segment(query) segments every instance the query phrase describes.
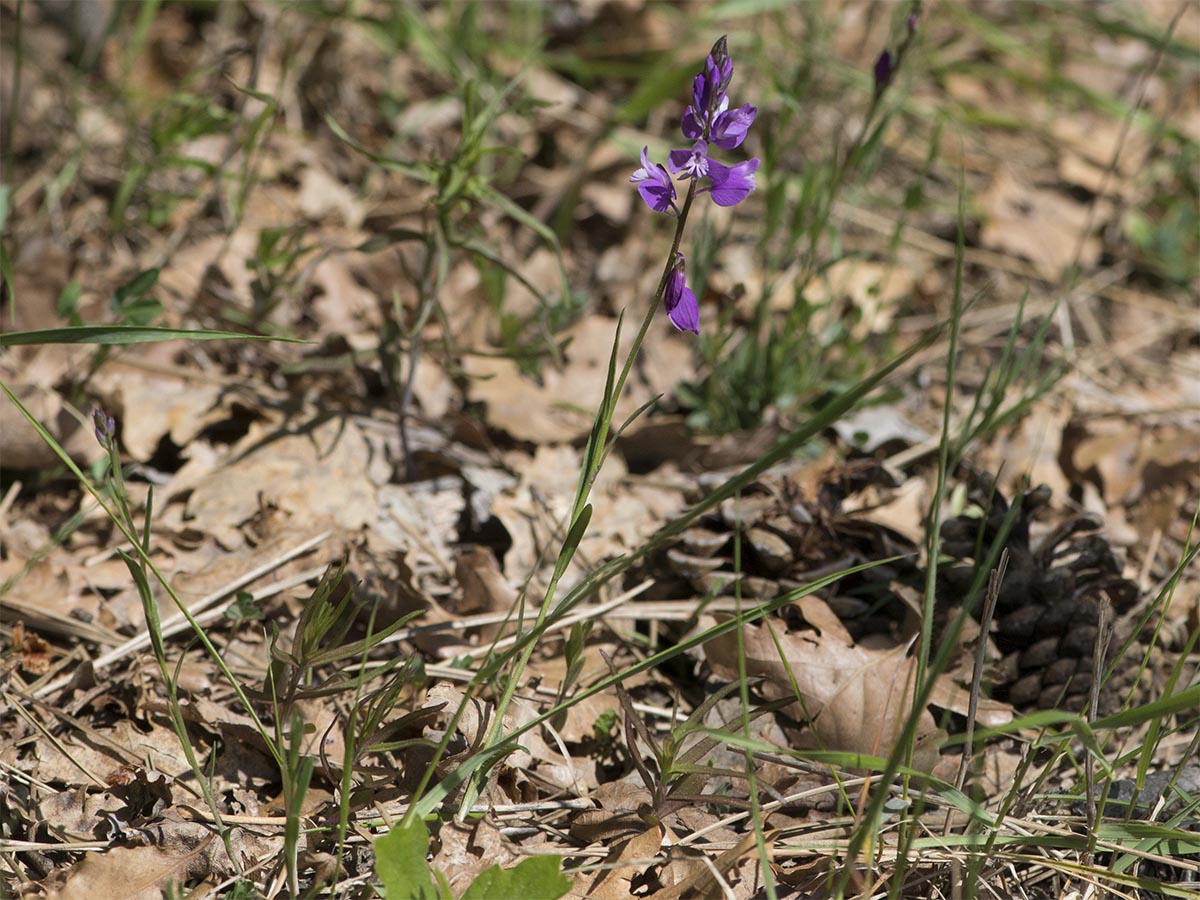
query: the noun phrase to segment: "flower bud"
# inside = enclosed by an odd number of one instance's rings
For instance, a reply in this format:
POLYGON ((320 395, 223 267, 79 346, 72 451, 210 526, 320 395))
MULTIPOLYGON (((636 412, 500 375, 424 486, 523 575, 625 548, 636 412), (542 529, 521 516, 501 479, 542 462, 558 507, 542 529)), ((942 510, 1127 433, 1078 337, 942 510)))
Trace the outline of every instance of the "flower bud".
POLYGON ((115 437, 115 419, 101 408, 96 407, 92 415, 95 436, 98 442, 102 447, 106 447, 115 437))
POLYGON ((874 70, 875 92, 878 96, 890 83, 894 72, 894 65, 893 58, 889 50, 885 49, 877 59, 874 65, 874 70))

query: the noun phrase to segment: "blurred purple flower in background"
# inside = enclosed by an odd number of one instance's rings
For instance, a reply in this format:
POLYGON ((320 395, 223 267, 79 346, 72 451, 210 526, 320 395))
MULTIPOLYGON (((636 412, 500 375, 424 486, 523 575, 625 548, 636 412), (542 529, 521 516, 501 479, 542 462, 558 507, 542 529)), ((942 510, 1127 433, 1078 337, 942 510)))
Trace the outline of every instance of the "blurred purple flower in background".
POLYGON ((881 53, 875 62, 873 70, 876 94, 880 92, 890 84, 894 71, 893 59, 889 50, 885 49, 881 53))
POLYGON ((914 0, 910 11, 905 20, 905 33, 894 53, 886 47, 877 57, 873 67, 874 88, 873 93, 873 102, 877 103, 894 80, 915 37, 922 0, 914 0))

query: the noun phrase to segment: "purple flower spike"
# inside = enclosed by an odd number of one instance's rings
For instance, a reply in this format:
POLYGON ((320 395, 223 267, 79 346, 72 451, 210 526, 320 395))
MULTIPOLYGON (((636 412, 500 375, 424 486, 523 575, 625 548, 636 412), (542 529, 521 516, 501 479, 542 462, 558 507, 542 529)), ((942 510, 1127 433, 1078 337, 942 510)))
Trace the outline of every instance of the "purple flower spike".
POLYGON ((684 113, 681 123, 682 133, 693 142, 691 148, 670 151, 667 167, 672 175, 697 181, 706 177, 712 183, 699 191, 711 191, 714 201, 723 206, 732 206, 742 201, 755 186, 753 174, 760 162, 755 159, 730 167, 714 160, 708 155, 711 147, 729 150, 741 146, 756 117, 757 109, 748 104, 731 110, 727 93, 733 75, 733 64, 728 55, 726 38, 722 37, 714 45, 705 62, 704 71, 694 77, 691 104, 684 113))
MULTIPOLYGON (((686 108, 681 121, 681 130, 691 143, 690 148, 670 150, 666 167, 651 162, 646 147, 641 152, 641 167, 631 177, 644 201, 654 210, 684 217, 697 193, 709 192, 717 206, 730 207, 743 201, 756 186, 755 174, 761 162, 757 157, 730 166, 715 160, 708 154, 713 147, 728 151, 742 145, 757 115, 757 107, 747 104, 731 109, 728 93, 733 73, 733 63, 728 54, 727 41, 723 35, 713 46, 702 70, 693 80, 691 105, 686 108), (671 175, 691 181, 682 210, 675 205, 676 194, 671 175)), ((699 302, 694 292, 686 284, 684 257, 675 251, 670 261, 662 298, 669 320, 677 330, 699 334, 699 302)), ((681 222, 674 242, 677 248, 682 227, 681 222)))
POLYGON ((636 184, 639 193, 646 204, 656 212, 668 212, 673 208, 676 192, 667 170, 660 164, 655 164, 650 161, 648 154, 648 147, 644 147, 641 153, 642 167, 633 173, 630 182, 636 184))
POLYGON ((708 161, 708 174, 711 180, 711 187, 701 190, 710 190, 714 203, 723 207, 736 206, 756 187, 754 173, 761 162, 757 157, 729 167, 710 159, 708 161))
POLYGON ((698 301, 694 293, 686 284, 684 270, 684 258, 679 255, 668 279, 664 295, 664 303, 670 321, 677 330, 699 334, 699 310, 698 301))
POLYGON ((732 61, 726 56, 721 64, 710 54, 705 63, 705 71, 696 75, 693 82, 693 108, 704 118, 709 118, 727 98, 726 92, 732 77, 732 61))

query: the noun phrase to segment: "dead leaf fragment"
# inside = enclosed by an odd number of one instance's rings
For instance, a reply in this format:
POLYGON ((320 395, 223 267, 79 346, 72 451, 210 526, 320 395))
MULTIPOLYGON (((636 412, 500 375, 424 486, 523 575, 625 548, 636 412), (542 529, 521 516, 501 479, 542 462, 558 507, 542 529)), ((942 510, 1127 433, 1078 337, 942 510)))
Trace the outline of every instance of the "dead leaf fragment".
POLYGON ((593 900, 626 900, 633 895, 631 884, 635 875, 645 871, 657 856, 663 837, 661 826, 654 826, 615 845, 604 861, 604 869, 590 886, 587 896, 593 900))
POLYGON ((450 821, 441 826, 437 836, 440 847, 431 864, 432 868, 446 876, 455 896, 460 896, 481 872, 493 865, 508 867, 520 861, 523 857, 515 851, 496 825, 486 817, 477 821, 462 822, 450 821))
POLYGON ((1111 213, 1111 203, 1099 200, 1090 208, 1057 191, 1032 186, 1021 181, 1008 170, 1002 169, 996 174, 988 191, 981 198, 985 218, 980 238, 984 246, 1028 259, 1046 280, 1057 283, 1064 268, 1075 262, 1078 247, 1078 263, 1085 268, 1093 267, 1100 258, 1101 242, 1089 229, 1106 220, 1111 213))
MULTIPOLYGON (((847 643, 843 634, 808 631, 772 635, 766 626, 748 626, 743 629, 747 675, 765 677, 761 689, 769 699, 796 698, 787 711, 796 718, 810 722, 823 748, 887 756, 898 738, 911 708, 916 662, 907 643, 882 651, 847 643), (780 639, 786 659, 781 659, 774 638, 780 639)), ((705 643, 705 655, 719 677, 738 678, 738 637, 731 631, 705 643)), ((917 740, 936 733, 936 726, 928 710, 921 711, 917 740)), ((937 754, 920 762, 932 766, 937 754)))
MULTIPOLYGON (((900 300, 911 293, 916 280, 912 271, 906 267, 847 258, 834 263, 808 288, 808 298, 812 303, 830 303, 829 315, 845 315, 839 301, 845 299, 860 313, 851 326, 851 334, 860 341, 871 335, 887 332, 898 309, 900 300)), ((787 298, 787 309, 794 301, 789 290, 780 294, 780 299, 787 298)))
MULTIPOLYGON (((689 874, 671 887, 655 895, 660 900, 682 900, 689 897, 705 897, 721 895, 723 886, 722 880, 729 881, 728 873, 745 860, 756 860, 757 834, 751 833, 744 836, 714 860, 689 860, 689 874)), ((778 829, 771 829, 763 835, 765 844, 769 852, 780 833, 778 829)), ((673 860, 668 869, 678 861, 673 860)))
POLYGON ((187 853, 163 850, 156 847, 144 846, 140 847, 118 847, 102 852, 91 852, 65 873, 63 885, 48 894, 49 900, 94 900, 101 897, 111 900, 160 900, 169 883, 181 888, 189 876, 189 868, 198 851, 187 853))
POLYGON ((463 589, 460 601, 456 603, 448 602, 444 605, 449 611, 463 615, 490 612, 506 611, 511 609, 517 598, 517 592, 507 584, 492 551, 488 547, 474 546, 466 549, 458 557, 455 568, 455 579, 463 589))
POLYGON ((331 519, 343 528, 356 529, 373 522, 378 514, 375 493, 364 473, 369 463, 369 448, 358 426, 349 418, 334 417, 287 434, 254 425, 235 448, 235 461, 200 479, 187 505, 194 528, 214 534, 225 547, 239 547, 242 542, 237 529, 266 505, 274 506, 298 519, 303 528, 331 519))
POLYGON ((19 621, 13 625, 12 634, 12 650, 16 655, 21 669, 30 674, 37 676, 42 675, 49 671, 51 660, 51 647, 43 638, 32 632, 27 632, 23 622, 19 621))
MULTIPOLYGON (((569 341, 562 370, 547 366, 539 383, 523 374, 514 360, 496 357, 470 356, 463 361, 464 370, 469 379, 468 390, 470 399, 487 405, 487 422, 520 440, 542 443, 554 443, 572 440, 587 433, 593 422, 595 405, 600 399, 616 330, 616 319, 594 315, 584 318, 562 334, 569 341)), ((686 368, 679 366, 672 350, 674 343, 663 341, 661 347, 647 348, 642 363, 645 379, 631 378, 617 404, 614 421, 621 421, 662 388, 651 391, 650 385, 666 385, 683 376, 686 368), (665 360, 671 364, 670 376, 659 370, 665 360)), ((621 353, 627 353, 634 336, 634 329, 624 328, 621 334, 621 353)))
POLYGON ((229 416, 229 401, 221 399, 229 392, 221 384, 163 374, 145 372, 126 366, 114 367, 97 379, 97 386, 113 399, 113 410, 121 425, 121 444, 133 459, 141 461, 150 459, 164 435, 168 435, 176 446, 185 447, 206 427, 229 416))

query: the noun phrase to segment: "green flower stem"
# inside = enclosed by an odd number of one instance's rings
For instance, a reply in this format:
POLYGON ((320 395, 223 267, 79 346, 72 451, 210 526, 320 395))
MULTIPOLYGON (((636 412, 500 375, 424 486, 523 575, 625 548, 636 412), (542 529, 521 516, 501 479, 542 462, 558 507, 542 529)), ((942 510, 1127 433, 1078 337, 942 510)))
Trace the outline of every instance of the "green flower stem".
MULTIPOLYGON (((679 217, 671 248, 653 302, 648 309, 638 333, 635 338, 613 392, 611 401, 614 408, 642 345, 654 316, 662 304, 663 295, 677 255, 679 251, 686 222, 695 194, 696 180, 691 180, 679 217)), ((580 488, 573 511, 572 522, 576 520, 580 514, 601 467, 610 445, 601 456, 590 476, 581 479, 580 488)))
MULTIPOLYGON (((654 299, 648 308, 618 377, 601 401, 585 455, 569 526, 555 569, 531 629, 536 634, 543 629, 560 581, 574 555, 590 515, 589 494, 612 445, 609 438, 613 412, 661 301, 681 243, 688 215, 695 196, 696 181, 692 179, 679 215, 674 237, 654 299)), ((480 751, 484 753, 503 742, 504 716, 536 646, 536 640, 526 644, 505 680, 505 687, 496 705, 492 726, 480 751)), ((477 770, 468 781, 459 808, 460 817, 474 805, 479 796, 482 771, 477 770)), ((483 680, 486 666, 468 686, 460 711, 483 680)), ((417 792, 423 791, 443 747, 439 745, 435 760, 428 768, 417 792)), ((620 325, 614 346, 610 369, 618 351, 620 325)))

